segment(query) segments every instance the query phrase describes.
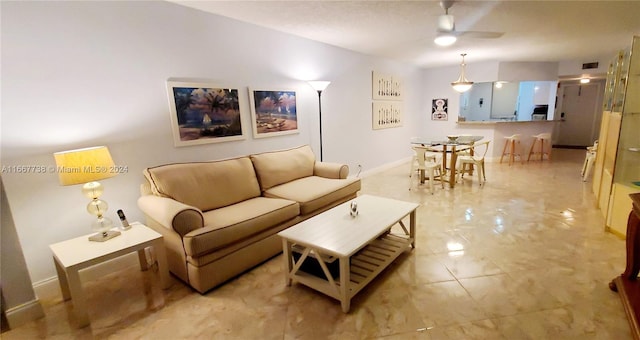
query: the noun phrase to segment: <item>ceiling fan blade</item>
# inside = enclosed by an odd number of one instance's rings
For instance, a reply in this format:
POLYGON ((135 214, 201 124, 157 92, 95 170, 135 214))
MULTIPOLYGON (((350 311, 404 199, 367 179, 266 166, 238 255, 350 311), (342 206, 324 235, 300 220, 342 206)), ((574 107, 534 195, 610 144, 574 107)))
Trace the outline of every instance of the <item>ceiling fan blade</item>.
POLYGON ((449 14, 449 10, 456 1, 452 0, 444 0, 440 2, 441 7, 445 10, 445 14, 439 16, 437 22, 437 31, 438 36, 445 34, 459 37, 463 36, 466 38, 495 39, 503 36, 504 32, 473 31, 456 31, 455 26, 454 16, 449 14))
POLYGON ((504 34, 504 32, 495 32, 475 31, 456 31, 456 35, 461 36, 472 38, 489 39, 494 39, 502 37, 504 34))

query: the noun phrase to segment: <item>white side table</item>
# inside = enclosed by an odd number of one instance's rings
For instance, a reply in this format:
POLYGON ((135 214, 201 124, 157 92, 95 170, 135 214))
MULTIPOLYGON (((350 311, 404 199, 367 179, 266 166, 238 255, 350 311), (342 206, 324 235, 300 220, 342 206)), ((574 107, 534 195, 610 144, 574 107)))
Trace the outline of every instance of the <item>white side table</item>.
POLYGON ((79 271, 86 268, 118 257, 133 252, 137 250, 140 264, 142 270, 148 270, 144 248, 153 247, 156 257, 162 288, 167 289, 170 285, 170 278, 166 258, 166 254, 162 235, 138 222, 133 222, 130 229, 125 231, 119 236, 104 242, 92 242, 88 240, 88 235, 50 245, 64 301, 72 299, 74 312, 81 328, 90 324, 87 308, 87 303, 80 283, 79 271))

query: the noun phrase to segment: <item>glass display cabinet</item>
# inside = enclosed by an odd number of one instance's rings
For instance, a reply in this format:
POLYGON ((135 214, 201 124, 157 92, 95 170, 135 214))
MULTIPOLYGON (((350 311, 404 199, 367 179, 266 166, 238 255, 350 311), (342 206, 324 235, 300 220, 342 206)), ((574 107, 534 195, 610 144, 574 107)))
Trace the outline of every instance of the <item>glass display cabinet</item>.
POLYGON ((608 72, 603 104, 603 115, 596 161, 593 188, 598 200, 598 205, 605 218, 607 230, 624 238, 626 232, 628 215, 632 202, 629 194, 640 192, 640 95, 640 37, 635 36, 633 40, 631 47, 620 52, 611 64, 608 72))
POLYGON ((624 60, 628 62, 628 67, 624 67, 619 86, 624 86, 625 90, 614 98, 614 109, 619 104, 622 112, 621 123, 614 170, 613 185, 610 203, 611 207, 607 219, 607 226, 614 231, 625 234, 626 230, 629 208, 633 204, 628 194, 640 192, 640 60, 640 37, 635 37, 629 57, 624 60))

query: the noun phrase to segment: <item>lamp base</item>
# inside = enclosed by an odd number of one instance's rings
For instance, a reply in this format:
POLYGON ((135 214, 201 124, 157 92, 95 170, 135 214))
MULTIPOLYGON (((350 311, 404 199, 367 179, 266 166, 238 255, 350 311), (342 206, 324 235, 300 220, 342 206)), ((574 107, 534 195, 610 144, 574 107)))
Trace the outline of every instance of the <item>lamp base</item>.
POLYGON ((110 230, 105 232, 98 233, 89 237, 89 241, 98 242, 103 242, 118 236, 122 234, 118 231, 114 231, 110 230))

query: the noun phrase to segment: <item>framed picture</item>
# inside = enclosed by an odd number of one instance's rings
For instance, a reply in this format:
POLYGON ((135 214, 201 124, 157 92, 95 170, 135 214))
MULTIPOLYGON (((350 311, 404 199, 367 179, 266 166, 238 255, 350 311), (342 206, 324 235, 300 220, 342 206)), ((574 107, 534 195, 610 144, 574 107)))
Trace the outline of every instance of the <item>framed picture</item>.
POLYGON ((254 138, 260 138, 292 134, 298 133, 297 105, 296 104, 296 92, 291 90, 259 90, 249 89, 250 103, 252 118, 253 134, 254 138))
POLYGON ((447 121, 448 119, 448 99, 433 99, 432 102, 432 109, 431 118, 432 120, 441 121, 447 121))
POLYGON ((170 111, 174 144, 177 147, 238 140, 244 139, 238 95, 238 89, 232 89, 205 83, 193 83, 168 81, 167 86, 170 105, 170 111))
POLYGON ((375 100, 403 100, 403 83, 399 76, 387 75, 372 71, 372 90, 373 88, 372 99, 375 100))
POLYGON ((402 102, 394 102, 374 101, 372 105, 372 127, 374 130, 381 129, 397 127, 402 126, 403 120, 403 107, 402 102))

